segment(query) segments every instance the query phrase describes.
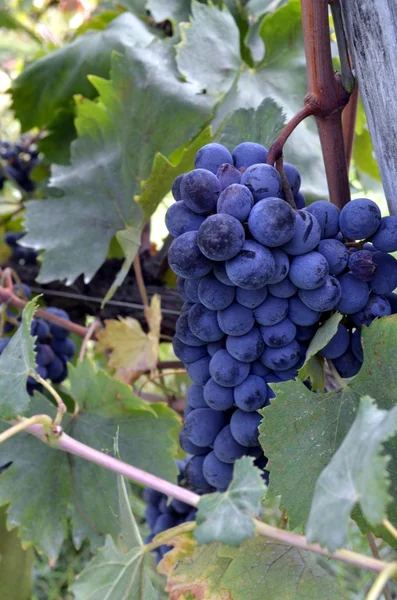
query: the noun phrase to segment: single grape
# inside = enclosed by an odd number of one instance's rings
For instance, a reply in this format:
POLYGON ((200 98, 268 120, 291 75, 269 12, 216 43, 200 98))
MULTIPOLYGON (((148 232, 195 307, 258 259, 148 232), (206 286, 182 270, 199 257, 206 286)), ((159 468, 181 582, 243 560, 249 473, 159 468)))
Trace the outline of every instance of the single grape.
POLYGON ((366 282, 358 279, 351 273, 345 273, 339 277, 339 281, 341 288, 341 298, 336 308, 343 314, 350 314, 360 311, 366 304, 369 297, 369 288, 366 282))
POLYGON ((295 339, 290 343, 282 347, 266 347, 261 358, 264 365, 271 369, 278 371, 288 370, 295 366, 299 360, 300 356, 300 348, 299 344, 295 339))
POLYGON ((224 387, 216 383, 211 377, 208 381, 204 387, 203 395, 207 406, 214 410, 225 411, 233 407, 234 403, 233 389, 229 387, 224 387))
POLYGON ((226 489, 231 481, 233 476, 233 466, 223 462, 218 459, 212 450, 205 458, 203 465, 203 473, 205 478, 209 484, 217 489, 222 490, 226 489))
POLYGON ((268 289, 272 296, 279 298, 289 298, 295 295, 297 291, 297 287, 292 282, 289 278, 284 278, 281 282, 274 284, 268 284, 268 289))
POLYGON ((275 325, 284 319, 288 311, 288 300, 284 299, 276 298, 270 295, 268 295, 264 302, 254 311, 254 316, 257 322, 261 325, 268 326, 275 325))
POLYGON ((374 261, 375 253, 367 250, 361 250, 350 254, 348 266, 352 274, 358 279, 369 282, 373 277, 376 270, 376 265, 374 261))
POLYGON ((169 249, 168 256, 168 261, 171 268, 178 276, 189 278, 194 278, 203 276, 210 272, 213 263, 205 256, 201 252, 198 245, 198 231, 191 231, 185 233, 174 239, 169 249))
POLYGON ((180 192, 184 203, 193 211, 199 214, 207 215, 215 211, 217 200, 221 190, 219 181, 213 173, 204 169, 197 169, 185 174, 180 185, 180 192))
POLYGON ((212 450, 208 447, 201 447, 197 446, 191 442, 188 438, 184 428, 181 428, 179 436, 179 440, 181 448, 187 453, 194 456, 205 455, 212 450))
POLYGON ((73 340, 69 338, 60 339, 58 338, 54 338, 50 341, 50 345, 54 352, 59 355, 62 355, 71 359, 76 351, 76 346, 73 340))
POLYGON ((226 272, 231 281, 237 286, 247 289, 258 289, 264 287, 274 275, 275 269, 275 262, 270 250, 251 240, 246 240, 241 251, 237 256, 226 262, 226 272))
POLYGON ((351 319, 356 326, 360 327, 363 325, 369 326, 375 318, 391 315, 391 306, 387 298, 371 293, 367 303, 363 309, 351 315, 351 319))
POLYGON ((267 155, 267 149, 260 144, 251 142, 243 142, 234 149, 232 153, 234 164, 234 166, 238 169, 242 167, 248 167, 260 163, 266 163, 267 155))
POLYGON ((266 299, 267 295, 267 286, 253 290, 249 290, 241 288, 236 287, 236 301, 243 306, 247 308, 254 309, 262 303, 266 299))
POLYGON ((244 382, 234 388, 234 398, 236 406, 240 409, 249 412, 256 411, 269 404, 267 399, 268 395, 268 387, 264 380, 259 376, 250 374, 244 382))
POLYGON ((250 373, 254 375, 257 375, 264 378, 270 373, 270 369, 264 366, 260 360, 256 360, 251 363, 251 369, 250 373))
POLYGON ((243 362, 251 362, 259 358, 263 351, 264 347, 264 343, 258 328, 253 327, 249 332, 244 335, 235 337, 229 335, 226 340, 226 348, 230 355, 243 362))
POLYGON ((218 325, 225 334, 235 336, 241 336, 249 332, 255 324, 252 310, 251 310, 235 302, 225 309, 217 312, 218 325))
POLYGON ((328 201, 319 200, 309 205, 306 209, 308 211, 315 216, 320 225, 321 231, 321 238, 332 238, 338 234, 339 230, 339 221, 340 211, 335 205, 328 201))
POLYGON ((41 342, 48 338, 50 335, 50 327, 47 322, 41 319, 33 319, 31 325, 30 332, 32 336, 36 336, 38 341, 41 342))
POLYGON ((321 312, 313 310, 308 307, 300 300, 298 296, 295 296, 289 299, 288 312, 288 318, 295 324, 301 326, 308 326, 313 325, 319 321, 321 316, 321 312))
POLYGON ((276 169, 270 165, 261 163, 252 165, 246 169, 242 175, 241 183, 249 188, 254 198, 254 201, 257 202, 265 198, 273 197, 278 197, 282 192, 282 184, 280 176, 276 169))
POLYGON ((172 185, 172 194, 174 198, 177 202, 182 200, 182 198, 180 188, 182 180, 184 176, 184 174, 180 174, 182 175, 177 176, 172 185))
POLYGON ((290 267, 289 276, 290 280, 299 288, 309 290, 315 289, 321 286, 324 282, 329 273, 329 267, 326 258, 318 252, 313 251, 303 255, 293 257, 290 267))
POLYGON ((353 240, 361 240, 373 236, 379 227, 381 220, 381 214, 378 206, 371 200, 364 198, 360 198, 347 203, 341 211, 339 220, 341 233, 347 238, 353 240))
POLYGON ((296 214, 296 223, 295 232, 292 238, 288 242, 284 244, 282 248, 286 253, 294 256, 304 254, 315 249, 319 242, 321 237, 321 230, 320 225, 315 216, 305 210, 299 210, 296 214))
POLYGON ((383 252, 393 252, 397 251, 397 216, 387 216, 382 218, 379 227, 376 232, 371 238, 371 242, 376 249, 383 252))
POLYGON ((179 359, 185 363, 192 363, 208 355, 206 347, 204 346, 196 347, 198 346, 189 346, 185 344, 176 336, 174 336, 172 342, 174 353, 179 359))
POLYGON ((231 215, 242 223, 247 220, 254 203, 253 197, 249 189, 246 186, 235 183, 223 190, 218 199, 217 206, 217 212, 231 215))
POLYGON ((244 363, 235 359, 225 350, 220 350, 211 358, 210 367, 210 373, 215 382, 224 387, 234 387, 244 381, 248 377, 250 369, 249 363, 244 363))
POLYGON ((221 340, 207 344, 207 350, 210 356, 212 357, 217 351, 225 348, 225 342, 226 342, 225 338, 222 338, 221 340))
POLYGON ((272 248, 271 252, 275 263, 275 269, 274 274, 272 278, 269 282, 269 284, 275 284, 279 283, 284 280, 287 276, 289 272, 290 264, 287 254, 278 248, 272 248))
POLYGON ((329 273, 334 276, 342 273, 348 264, 349 254, 346 248, 342 242, 335 239, 325 239, 320 241, 317 250, 317 252, 323 255, 327 260, 329 268, 329 273))
POLYGON ((234 463, 238 459, 245 455, 247 451, 247 448, 238 443, 234 438, 232 434, 230 425, 226 425, 219 433, 216 438, 214 444, 214 452, 216 457, 224 463, 234 463))
POLYGON ((214 275, 210 274, 200 279, 198 293, 200 302, 207 308, 213 310, 221 310, 226 308, 234 302, 235 294, 235 288, 222 284, 214 275))
POLYGON ((38 344, 36 348, 36 361, 37 365, 43 366, 47 366, 53 361, 55 356, 53 351, 51 347, 47 344, 38 344))
POLYGON ((203 474, 203 463, 206 456, 193 456, 188 462, 186 466, 185 474, 187 486, 203 493, 210 492, 213 488, 208 483, 203 474))
POLYGON ((233 438, 241 445, 247 447, 252 447, 259 446, 259 433, 258 428, 262 418, 257 412, 248 412, 237 409, 232 415, 230 423, 230 427, 233 438))
POLYGON ((283 167, 285 175, 290 185, 293 194, 295 197, 298 193, 301 185, 301 176, 299 170, 293 165, 287 162, 283 162, 283 167))
POLYGON ((183 342, 189 346, 202 346, 207 343, 193 334, 190 329, 188 323, 188 310, 178 317, 175 329, 177 337, 183 342))
POLYGON ((300 192, 298 192, 294 197, 296 207, 298 210, 302 210, 305 206, 306 204, 306 200, 304 195, 300 192))
POLYGON ((225 264, 221 262, 215 262, 213 268, 213 272, 215 276, 219 281, 225 285, 233 287, 235 287, 235 285, 230 279, 227 274, 225 264))
POLYGON ((190 406, 195 409, 198 408, 204 408, 207 406, 204 397, 204 388, 194 383, 189 386, 187 393, 187 401, 190 406))
POLYGON ((361 367, 362 362, 358 360, 350 348, 346 352, 339 357, 333 360, 333 363, 337 371, 341 377, 346 378, 350 378, 356 375, 359 371, 361 367))
POLYGON ((221 213, 208 217, 200 227, 198 235, 198 245, 203 255, 212 260, 217 261, 226 261, 236 256, 242 249, 245 239, 245 233, 242 224, 233 216, 221 213))
POLYGON ((370 283, 371 290, 377 294, 382 295, 386 295, 392 293, 397 286, 397 260, 392 255, 381 252, 374 252, 373 258, 376 265, 376 271, 370 283))
POLYGON ((220 430, 226 425, 226 418, 223 412, 213 410, 209 408, 197 408, 187 416, 184 423, 184 428, 187 437, 194 445, 201 447, 212 446, 213 443, 220 430))
POLYGON ((229 186, 235 184, 239 184, 241 180, 241 175, 240 171, 233 166, 229 164, 225 163, 225 164, 220 165, 218 169, 216 174, 221 186, 221 190, 225 189, 229 186))
POLYGON ((198 303, 197 303, 188 311, 188 324, 192 333, 201 340, 205 342, 215 342, 219 340, 223 337, 223 332, 218 325, 217 312, 209 309, 198 303))
POLYGON ((326 346, 321 349, 318 354, 323 357, 332 360, 339 357, 346 352, 349 346, 350 340, 350 335, 348 331, 344 325, 340 324, 339 323, 338 328, 336 333, 326 345, 326 346))
POLYGON ((287 318, 274 325, 261 327, 261 334, 266 345, 275 348, 280 348, 289 344, 293 341, 296 335, 296 326, 287 318))
POLYGON ((216 174, 221 164, 228 163, 233 166, 233 158, 227 148, 220 144, 216 143, 209 143, 201 148, 196 155, 194 163, 195 169, 205 169, 215 174, 216 174))
POLYGON ((201 277, 197 278, 190 278, 184 280, 184 293, 187 299, 187 301, 195 303, 200 302, 198 291, 199 286, 201 279, 201 277))
POLYGON ((175 238, 184 233, 191 231, 198 231, 198 230, 205 219, 205 217, 194 212, 188 208, 184 202, 180 201, 171 205, 166 212, 165 221, 166 226, 170 234, 175 238))
POLYGON ((301 301, 309 308, 316 311, 323 312, 334 309, 340 300, 342 293, 339 281, 334 277, 328 276, 322 286, 314 290, 299 290, 298 294, 301 301))
POLYGON ((59 383, 65 379, 67 375, 67 369, 66 362, 56 355, 55 355, 52 362, 47 365, 47 374, 48 378, 52 380, 55 383, 59 383))
POLYGON ((248 219, 248 227, 254 239, 264 245, 270 247, 282 246, 294 237, 296 226, 296 212, 291 208, 289 204, 280 198, 269 197, 256 203, 252 209, 248 219))
POLYGON ((193 382, 198 384, 204 386, 210 377, 209 364, 210 366, 210 356, 199 359, 193 363, 187 364, 186 369, 188 374, 190 378, 193 382))

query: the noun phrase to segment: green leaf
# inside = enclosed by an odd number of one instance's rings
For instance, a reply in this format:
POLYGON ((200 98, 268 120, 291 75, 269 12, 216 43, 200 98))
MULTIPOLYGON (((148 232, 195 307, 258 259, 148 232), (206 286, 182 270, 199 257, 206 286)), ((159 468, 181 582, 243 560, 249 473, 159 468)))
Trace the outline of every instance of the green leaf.
POLYGON ((192 555, 181 559, 169 576, 167 583, 167 588, 173 600, 182 600, 187 592, 193 592, 195 598, 202 600, 262 600, 266 599, 283 600, 304 600, 321 598, 323 600, 347 600, 339 587, 338 582, 331 574, 316 563, 309 552, 292 547, 259 536, 244 542, 237 548, 214 543, 208 546, 199 546, 192 555))
POLYGON ((219 541, 236 547, 246 539, 255 535, 255 526, 253 517, 259 514, 261 507, 261 501, 265 493, 266 488, 260 472, 253 464, 253 459, 249 457, 243 457, 235 462, 232 481, 225 493, 215 493, 203 496, 199 501, 196 519, 198 526, 193 533, 199 544, 207 544, 213 541, 219 541))
MULTIPOLYGON (((149 177, 156 152, 169 156, 198 133, 210 115, 212 101, 204 96, 197 96, 194 86, 181 82, 175 68, 172 45, 168 42, 158 42, 147 49, 134 48, 124 56, 114 54, 112 60, 111 81, 91 77, 100 95, 100 102, 80 99, 78 103, 76 125, 78 137, 71 145, 72 165, 68 167, 55 166, 49 185, 63 192, 63 197, 41 201, 32 201, 27 204, 26 225, 29 232, 23 243, 45 249, 39 280, 45 282, 64 279, 70 284, 82 273, 88 282, 105 260, 112 237, 118 233, 118 241, 123 243, 127 260, 112 289, 122 281, 137 249, 144 220, 143 208, 132 199, 140 193, 139 182, 149 177)), ((152 207, 161 200, 164 194, 162 189, 159 197, 150 197, 152 207)))
POLYGON ((36 367, 34 345, 34 339, 30 334, 30 328, 34 313, 37 307, 37 301, 34 299, 25 306, 22 315, 22 323, 3 351, 0 356, 0 419, 8 420, 20 415, 24 414, 28 407, 31 399, 26 390, 26 384, 30 372, 35 370, 36 367))
POLYGON ((322 325, 317 331, 310 343, 306 353, 306 362, 312 357, 317 354, 320 350, 324 348, 337 332, 339 323, 344 316, 336 311, 327 321, 325 321, 322 325))
POLYGON ((88 98, 94 98, 98 93, 86 75, 108 76, 111 65, 111 51, 123 52, 136 45, 147 45, 155 38, 147 27, 138 17, 126 12, 114 19, 103 31, 90 31, 78 37, 72 42, 32 63, 14 81, 12 87, 13 108, 17 118, 21 121, 22 129, 25 130, 44 125, 52 120, 57 109, 70 107, 74 94, 81 94, 88 98))
MULTIPOLYGON (((29 434, 21 433, 0 446, 0 465, 12 461, 12 465, 0 476, 0 506, 9 503, 8 514, 9 527, 18 527, 22 543, 31 543, 39 550, 55 561, 67 533, 67 524, 71 522, 74 543, 78 548, 87 537, 94 548, 103 545, 104 535, 109 534, 116 540, 119 534, 118 514, 119 504, 116 475, 88 461, 54 450, 29 434)), ((176 482, 177 474, 174 458, 177 451, 177 437, 180 421, 175 412, 162 403, 150 404, 139 399, 127 385, 112 379, 102 371, 95 372, 91 363, 87 361, 74 367, 69 367, 70 381, 69 395, 78 403, 79 411, 77 415, 65 414, 62 424, 65 432, 75 439, 100 451, 113 455, 113 441, 118 431, 118 443, 121 460, 172 482, 176 482)), ((55 415, 55 408, 43 396, 36 394, 32 403, 35 413, 55 415)), ((1 424, 1 431, 8 426, 1 424)))
POLYGON ((189 24, 180 25, 181 42, 177 47, 177 61, 178 69, 187 81, 196 83, 199 91, 204 90, 209 94, 219 96, 228 91, 239 70, 241 62, 239 32, 236 22, 226 8, 219 9, 213 5, 207 5, 196 2, 192 3, 192 18, 189 24), (209 68, 202 67, 207 64, 209 68))
POLYGON ((146 6, 150 13, 156 23, 160 23, 166 20, 170 20, 175 22, 186 21, 188 20, 190 12, 190 0, 148 0, 146 6))
POLYGON ((6 513, 4 507, 0 511, 0 597, 16 600, 27 600, 32 597, 32 570, 34 558, 34 553, 32 547, 24 550, 22 547, 16 531, 8 531, 6 527, 6 513))
POLYGON ((142 191, 140 196, 136 199, 138 203, 142 208, 144 212, 145 219, 148 219, 155 211, 160 202, 171 188, 173 181, 178 175, 194 168, 194 158, 199 149, 204 145, 212 141, 211 128, 206 128, 190 143, 175 152, 169 160, 160 153, 155 154, 152 171, 149 177, 146 181, 142 181, 141 185, 142 191))
POLYGON ((374 152, 373 146, 370 134, 368 128, 363 128, 361 133, 356 133, 353 148, 353 159, 357 168, 378 181, 381 181, 380 173, 374 152))
MULTIPOLYGON (((267 468, 270 472, 269 497, 281 495, 280 509, 286 509, 292 529, 307 522, 316 481, 343 441, 355 418, 360 398, 365 395, 376 397, 380 408, 390 410, 397 402, 397 372, 394 365, 397 334, 397 316, 379 318, 368 328, 363 328, 364 363, 358 375, 343 388, 327 393, 312 393, 299 381, 288 382, 272 385, 277 397, 271 401, 271 405, 262 410, 263 420, 260 426, 260 442, 269 461, 267 468)), ((397 498, 397 443, 394 439, 386 444, 386 451, 393 456, 389 466, 392 496, 397 498)), ((390 506, 389 519, 397 524, 397 508, 395 502, 390 506)))
POLYGON ((333 552, 344 544, 347 538, 349 517, 354 506, 359 503, 365 517, 370 524, 379 524, 387 517, 386 512, 387 506, 391 499, 388 492, 388 479, 387 466, 390 457, 383 455, 383 443, 397 431, 397 405, 390 411, 378 409, 371 398, 366 396, 361 399, 356 418, 342 444, 316 482, 315 490, 306 530, 306 534, 309 542, 318 542, 333 552))
POLYGON ((70 146, 76 135, 76 131, 74 123, 75 114, 72 107, 62 108, 56 111, 53 118, 48 124, 46 128, 46 135, 38 141, 38 145, 39 151, 44 153, 46 160, 50 163, 65 165, 69 164, 70 160, 70 146))
POLYGON ((265 50, 264 63, 269 65, 273 62, 279 62, 282 55, 290 53, 290 48, 296 45, 302 38, 302 29, 301 8, 299 0, 290 0, 286 5, 273 12, 267 13, 261 23, 260 31, 260 35, 265 45, 265 50), (288 44, 284 43, 287 38, 288 44))
POLYGON ((312 389, 319 391, 324 391, 325 385, 325 375, 324 366, 325 362, 323 358, 319 356, 312 356, 304 365, 300 370, 298 376, 300 380, 304 382, 306 379, 310 379, 312 385, 312 389))
POLYGON ((275 103, 271 98, 265 98, 257 108, 242 108, 237 110, 226 120, 225 124, 219 131, 217 136, 220 142, 231 149, 243 142, 248 140, 252 142, 261 143, 268 148, 278 136, 282 130, 285 124, 285 116, 280 106, 275 103))
POLYGON ((108 535, 104 547, 93 559, 78 576, 71 588, 76 600, 103 600, 107 598, 114 600, 158 600, 158 596, 152 585, 148 571, 144 566, 145 556, 142 548, 136 547, 126 553, 121 552, 116 546, 112 538, 108 535))

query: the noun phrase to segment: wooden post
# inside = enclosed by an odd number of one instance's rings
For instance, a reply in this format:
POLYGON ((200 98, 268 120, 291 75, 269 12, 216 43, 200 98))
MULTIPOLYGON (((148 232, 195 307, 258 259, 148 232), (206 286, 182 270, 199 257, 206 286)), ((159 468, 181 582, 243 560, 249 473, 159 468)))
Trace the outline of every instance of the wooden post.
POLYGON ((346 32, 356 75, 366 114, 369 129, 374 146, 375 153, 379 166, 386 198, 390 213, 397 216, 397 0, 341 0, 346 32))

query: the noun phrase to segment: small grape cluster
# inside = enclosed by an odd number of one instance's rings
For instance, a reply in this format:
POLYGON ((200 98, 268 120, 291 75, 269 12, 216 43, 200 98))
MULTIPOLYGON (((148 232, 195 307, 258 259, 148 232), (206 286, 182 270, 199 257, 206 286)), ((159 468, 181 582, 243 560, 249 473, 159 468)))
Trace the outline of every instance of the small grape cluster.
MULTIPOLYGON (((30 143, 27 139, 22 138, 19 142, 0 141, 0 158, 8 162, 4 168, 7 174, 11 176, 21 187, 25 192, 29 193, 35 191, 36 185, 31 178, 31 173, 34 167, 39 164, 39 155, 37 147, 34 143, 30 143)), ((0 174, 0 189, 2 189, 6 178, 0 174)))
MULTIPOLYGON (((168 529, 189 521, 195 521, 196 509, 185 503, 176 499, 170 499, 164 494, 150 488, 146 488, 143 495, 143 498, 147 504, 145 512, 145 519, 150 529, 150 533, 144 543, 150 543, 156 535, 168 529)), ((185 474, 186 461, 176 461, 179 470, 178 483, 183 486, 185 474)), ((158 562, 171 548, 165 544, 155 550, 155 557, 158 562)))
MULTIPOLYGON (((61 383, 67 376, 67 364, 73 357, 76 351, 75 343, 69 338, 69 331, 54 323, 49 323, 42 319, 33 319, 31 326, 31 335, 36 337, 35 345, 36 361, 37 366, 35 371, 44 379, 49 379, 54 383, 61 383)), ((32 396, 35 390, 41 390, 42 386, 33 377, 29 376, 27 383, 27 391, 32 396)), ((50 313, 70 321, 70 319, 67 313, 61 309, 50 307, 45 310, 50 313)), ((2 337, 0 340, 0 355, 10 341, 11 337, 2 337)), ((28 286, 23 286, 25 295, 30 296, 30 290, 28 286)), ((14 328, 7 323, 4 331, 11 332, 14 328)))
POLYGON ((33 265, 37 263, 37 252, 32 248, 20 246, 17 242, 20 240, 26 235, 25 232, 6 232, 4 239, 6 243, 12 251, 11 259, 21 264, 33 265))
POLYGON ((397 286, 397 261, 389 252, 397 251, 397 217, 382 217, 376 203, 364 198, 348 203, 341 211, 331 203, 319 200, 305 208, 305 199, 300 191, 301 177, 295 166, 284 162, 284 172, 296 204, 297 211, 286 202, 281 177, 273 166, 266 164, 267 150, 262 145, 246 142, 236 147, 232 153, 221 144, 208 144, 197 153, 194 170, 178 177, 171 188, 176 202, 167 210, 166 225, 174 239, 169 250, 169 265, 177 275, 178 290, 185 303, 177 323, 173 345, 176 356, 183 361, 193 383, 188 390, 184 424, 180 437, 181 446, 191 457, 185 470, 188 484, 200 493, 225 490, 231 480, 234 461, 244 455, 253 456, 256 464, 263 469, 267 463, 258 441, 259 410, 267 406, 274 395, 268 384, 294 379, 304 362, 308 345, 321 324, 336 310, 346 315, 335 336, 320 354, 331 359, 342 378, 356 375, 362 363, 361 327, 374 319, 392 313, 396 304, 392 292, 397 286))

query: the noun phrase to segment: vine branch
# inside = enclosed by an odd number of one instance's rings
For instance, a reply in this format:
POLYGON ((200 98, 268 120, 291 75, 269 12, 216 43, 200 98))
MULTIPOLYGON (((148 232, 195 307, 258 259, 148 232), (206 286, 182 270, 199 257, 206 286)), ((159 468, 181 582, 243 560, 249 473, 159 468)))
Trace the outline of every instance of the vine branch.
POLYGON ((270 147, 268 153, 266 163, 272 165, 282 156, 285 143, 296 128, 304 119, 315 114, 317 109, 314 105, 305 105, 298 113, 297 112, 285 126, 275 141, 270 147))

